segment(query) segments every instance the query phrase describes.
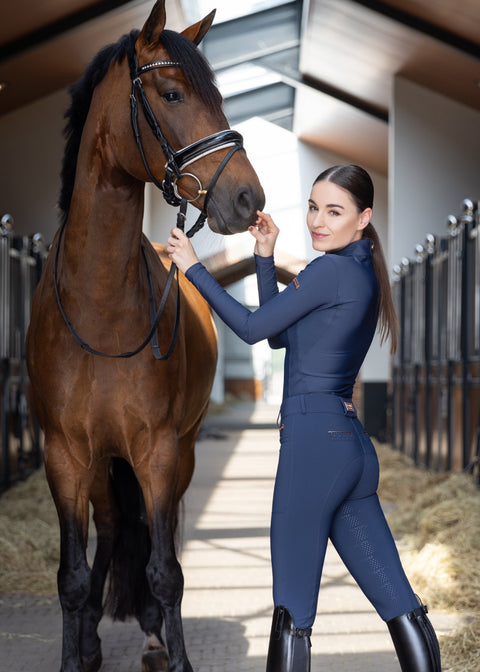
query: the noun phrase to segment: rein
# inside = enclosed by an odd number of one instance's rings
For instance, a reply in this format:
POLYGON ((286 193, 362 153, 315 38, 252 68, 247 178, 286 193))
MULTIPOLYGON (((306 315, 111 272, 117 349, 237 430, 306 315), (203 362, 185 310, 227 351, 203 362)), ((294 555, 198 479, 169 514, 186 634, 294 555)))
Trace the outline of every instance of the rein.
POLYGON ((79 336, 67 316, 61 302, 58 285, 58 260, 61 240, 65 229, 66 222, 64 222, 60 230, 55 251, 53 275, 54 273, 54 286, 57 303, 65 323, 76 342, 85 350, 91 354, 108 358, 129 358, 139 353, 152 341, 152 350, 155 358, 161 360, 168 359, 171 355, 175 346, 178 333, 180 314, 180 297, 178 275, 178 268, 172 262, 158 310, 155 314, 155 301, 150 269, 143 244, 141 246, 142 253, 146 266, 148 282, 151 329, 145 339, 136 349, 116 354, 107 353, 94 349, 79 336), (166 353, 162 355, 159 351, 157 330, 176 274, 176 316, 170 344, 166 353))
MULTIPOLYGON (((137 146, 147 173, 152 182, 161 190, 166 201, 171 205, 180 206, 177 216, 177 227, 183 230, 188 202, 192 202, 204 195, 203 207, 197 220, 186 235, 190 238, 202 228, 207 218, 207 206, 212 192, 225 166, 236 151, 243 148, 243 139, 240 133, 230 129, 221 131, 193 143, 177 151, 173 150, 164 135, 147 99, 140 76, 153 69, 167 67, 181 67, 181 63, 170 61, 156 61, 139 67, 135 49, 128 56, 132 88, 130 96, 131 123, 137 146), (165 169, 165 176, 162 182, 158 181, 151 171, 144 150, 138 120, 138 110, 137 95, 146 119, 155 137, 159 141, 166 160, 165 169), (204 189, 199 178, 195 174, 182 172, 185 167, 213 152, 230 148, 218 167, 208 187, 204 189), (184 198, 178 193, 177 181, 184 176, 192 177, 199 185, 197 197, 191 199, 184 198)), ((172 355, 177 339, 180 320, 180 296, 178 267, 172 262, 158 309, 155 309, 155 299, 151 274, 144 246, 141 246, 147 272, 151 329, 143 342, 136 349, 116 354, 106 353, 93 348, 81 338, 72 325, 62 305, 58 285, 58 262, 60 245, 66 225, 66 218, 61 227, 57 241, 54 259, 53 278, 56 298, 59 309, 65 323, 71 334, 80 347, 91 354, 108 358, 130 358, 142 351, 151 342, 154 357, 159 360, 166 360, 172 355), (166 352, 162 355, 159 348, 157 331, 175 277, 176 281, 176 298, 175 321, 169 346, 166 352)))

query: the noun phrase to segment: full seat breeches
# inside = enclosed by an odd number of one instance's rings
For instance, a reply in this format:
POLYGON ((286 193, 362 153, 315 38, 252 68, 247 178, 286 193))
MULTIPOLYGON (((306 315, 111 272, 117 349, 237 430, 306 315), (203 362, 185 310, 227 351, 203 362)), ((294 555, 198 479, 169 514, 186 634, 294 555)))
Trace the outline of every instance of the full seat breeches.
POLYGON ((352 402, 329 394, 308 394, 289 398, 283 402, 281 410, 280 453, 273 500, 271 535, 274 605, 287 608, 293 617, 296 628, 310 629, 315 619, 320 583, 327 543, 330 538, 346 566, 362 590, 385 622, 419 607, 419 603, 404 573, 395 543, 384 516, 376 492, 379 474, 378 461, 373 445, 356 415, 352 402))

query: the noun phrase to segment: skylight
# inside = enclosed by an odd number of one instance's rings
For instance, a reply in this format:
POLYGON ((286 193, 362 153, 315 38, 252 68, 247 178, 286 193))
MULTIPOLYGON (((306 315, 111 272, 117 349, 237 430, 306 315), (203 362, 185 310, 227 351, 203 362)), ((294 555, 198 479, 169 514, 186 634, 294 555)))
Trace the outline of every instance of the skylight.
POLYGON ((235 2, 231 0, 181 0, 186 20, 189 22, 195 22, 209 13, 216 7, 215 23, 220 23, 231 20, 254 13, 289 3, 292 0, 245 0, 235 2))
POLYGON ((258 65, 250 63, 244 63, 244 64, 223 70, 216 75, 217 84, 222 95, 225 99, 235 95, 277 83, 281 80, 280 76, 272 71, 258 65))

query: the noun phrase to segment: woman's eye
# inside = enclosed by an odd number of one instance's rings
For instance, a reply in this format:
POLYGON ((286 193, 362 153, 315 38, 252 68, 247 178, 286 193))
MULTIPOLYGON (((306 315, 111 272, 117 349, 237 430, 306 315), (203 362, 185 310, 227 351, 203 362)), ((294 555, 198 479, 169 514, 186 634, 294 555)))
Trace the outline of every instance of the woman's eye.
POLYGON ((183 97, 180 92, 173 90, 172 91, 168 91, 164 94, 162 96, 164 100, 168 103, 179 103, 183 101, 183 97))
POLYGON ((330 215, 337 216, 341 214, 339 212, 334 210, 330 210, 329 213, 330 215))

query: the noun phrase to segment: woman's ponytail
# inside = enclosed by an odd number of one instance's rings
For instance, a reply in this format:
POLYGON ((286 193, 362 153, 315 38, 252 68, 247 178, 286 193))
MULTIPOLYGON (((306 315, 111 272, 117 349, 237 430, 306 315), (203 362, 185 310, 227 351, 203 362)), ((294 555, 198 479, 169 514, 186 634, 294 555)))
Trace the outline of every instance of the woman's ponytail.
POLYGON ((371 240, 373 248, 372 255, 372 262, 379 284, 379 327, 381 339, 381 344, 390 337, 391 349, 392 354, 396 351, 398 344, 398 321, 395 310, 393 300, 389 275, 384 255, 379 237, 372 223, 369 223, 363 231, 362 238, 371 240))

